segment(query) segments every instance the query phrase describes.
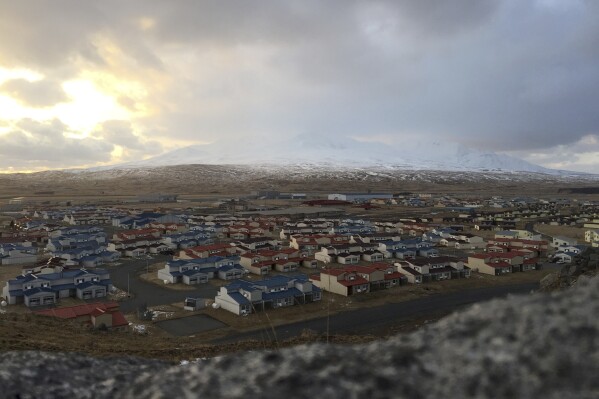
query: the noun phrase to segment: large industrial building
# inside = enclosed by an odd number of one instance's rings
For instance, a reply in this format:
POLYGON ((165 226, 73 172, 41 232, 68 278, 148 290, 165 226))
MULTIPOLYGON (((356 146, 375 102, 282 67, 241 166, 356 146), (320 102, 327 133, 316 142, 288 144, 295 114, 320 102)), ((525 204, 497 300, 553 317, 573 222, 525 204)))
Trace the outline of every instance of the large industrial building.
POLYGON ((328 197, 329 200, 339 200, 353 202, 362 202, 367 201, 373 199, 393 199, 393 194, 389 193, 337 193, 335 194, 329 194, 328 197))

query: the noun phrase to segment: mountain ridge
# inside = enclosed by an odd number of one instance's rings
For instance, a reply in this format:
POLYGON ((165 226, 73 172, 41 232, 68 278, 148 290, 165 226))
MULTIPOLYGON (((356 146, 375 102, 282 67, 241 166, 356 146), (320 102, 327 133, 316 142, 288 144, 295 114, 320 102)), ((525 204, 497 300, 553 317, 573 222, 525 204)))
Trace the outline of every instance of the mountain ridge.
POLYGON ((234 145, 222 142, 191 145, 161 154, 148 159, 85 169, 87 171, 100 171, 114 169, 140 169, 180 165, 233 165, 260 168, 266 166, 278 167, 301 166, 333 169, 338 168, 375 168, 399 170, 430 170, 465 172, 520 172, 556 175, 570 174, 585 175, 584 173, 556 170, 543 167, 509 155, 480 151, 455 143, 437 143, 409 142, 401 146, 370 142, 362 142, 352 139, 338 142, 330 138, 326 139, 312 140, 305 138, 301 140, 282 141, 265 144, 259 141, 241 141, 234 145))

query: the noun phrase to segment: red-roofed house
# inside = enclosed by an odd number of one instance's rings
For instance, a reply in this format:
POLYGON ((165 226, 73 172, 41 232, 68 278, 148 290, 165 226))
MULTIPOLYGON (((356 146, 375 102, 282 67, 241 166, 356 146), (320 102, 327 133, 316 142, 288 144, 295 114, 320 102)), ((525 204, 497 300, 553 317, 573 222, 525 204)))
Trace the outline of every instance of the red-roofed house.
POLYGON ((119 305, 115 302, 99 303, 100 302, 67 307, 47 309, 33 312, 35 314, 54 317, 67 320, 75 320, 91 326, 94 328, 127 329, 129 323, 119 309, 119 305))
POLYGON ((520 260, 519 261, 518 265, 522 265, 523 261, 522 257, 517 255, 514 257, 506 257, 507 253, 497 253, 493 254, 476 254, 468 257, 468 267, 475 271, 486 274, 495 275, 496 276, 512 272, 512 263, 508 261, 520 260))
POLYGON ((350 266, 322 271, 318 274, 310 277, 313 284, 324 290, 346 296, 399 286, 403 282, 407 282, 407 279, 400 273, 395 270, 394 266, 387 263, 373 263, 375 264, 364 266, 350 266))
POLYGON ((369 292, 369 281, 355 272, 342 269, 333 269, 321 271, 320 275, 310 276, 310 281, 316 286, 324 290, 344 296, 348 296, 356 294, 369 292))
POLYGON ((178 259, 186 259, 207 258, 213 256, 230 256, 236 253, 236 247, 235 247, 228 243, 214 243, 216 244, 202 245, 188 248, 184 250, 179 251, 178 259))

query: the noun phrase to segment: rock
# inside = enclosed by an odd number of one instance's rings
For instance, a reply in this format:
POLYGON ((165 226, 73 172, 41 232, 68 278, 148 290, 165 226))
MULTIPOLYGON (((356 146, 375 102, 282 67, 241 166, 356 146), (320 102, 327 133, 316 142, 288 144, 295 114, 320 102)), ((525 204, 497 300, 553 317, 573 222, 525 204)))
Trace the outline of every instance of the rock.
POLYGON ((65 398, 109 398, 117 396, 127 388, 127 384, 134 380, 138 374, 145 372, 157 372, 170 366, 163 362, 127 357, 98 359, 74 353, 56 353, 25 351, 23 352, 8 352, 0 354, 0 396, 4 398, 26 399, 65 398))
POLYGON ((552 293, 510 297, 472 306, 468 310, 451 315, 414 333, 364 345, 342 346, 320 344, 294 347, 278 351, 251 352, 225 356, 184 366, 173 366, 158 362, 135 359, 94 359, 80 355, 15 352, 0 354, 0 388, 6 397, 182 398, 315 398, 366 398, 371 399, 395 397, 424 398, 599 398, 599 278, 582 280, 572 289, 552 293))
POLYGON ((557 286, 559 278, 559 277, 558 273, 552 273, 547 275, 540 280, 540 290, 543 291, 549 291, 554 290, 557 286))

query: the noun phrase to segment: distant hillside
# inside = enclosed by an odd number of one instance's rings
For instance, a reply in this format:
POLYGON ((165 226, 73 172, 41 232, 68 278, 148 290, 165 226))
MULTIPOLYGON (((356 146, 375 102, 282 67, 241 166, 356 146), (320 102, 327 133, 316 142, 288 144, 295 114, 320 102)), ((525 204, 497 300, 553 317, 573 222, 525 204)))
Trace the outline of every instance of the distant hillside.
POLYGON ((0 176, 0 191, 4 198, 42 192, 54 192, 50 197, 96 196, 100 195, 123 196, 156 192, 186 194, 242 194, 261 189, 273 189, 285 192, 337 192, 373 190, 387 192, 430 192, 508 195, 557 195, 559 188, 597 186, 598 175, 551 174, 527 172, 411 170, 382 167, 360 167, 309 165, 208 165, 196 164, 155 167, 133 167, 102 170, 50 171, 28 174, 7 174, 0 176))
POLYGON ((309 168, 325 168, 329 169, 350 168, 375 168, 397 170, 473 171, 478 172, 499 171, 555 174, 559 175, 565 172, 545 168, 508 155, 489 152, 483 152, 454 143, 408 141, 401 144, 393 145, 371 142, 361 142, 351 139, 339 140, 323 137, 301 137, 292 140, 276 142, 262 140, 244 141, 232 144, 219 142, 203 145, 194 145, 172 151, 146 160, 91 169, 94 170, 120 169, 199 164, 210 165, 223 165, 282 166, 297 165, 309 168))

